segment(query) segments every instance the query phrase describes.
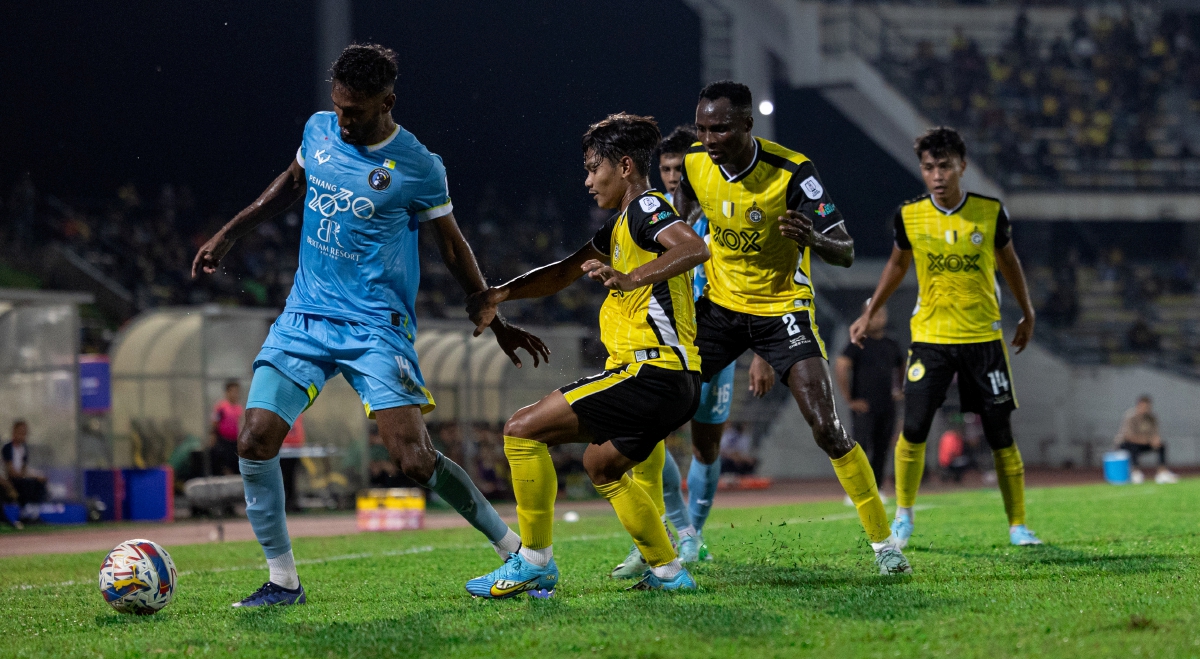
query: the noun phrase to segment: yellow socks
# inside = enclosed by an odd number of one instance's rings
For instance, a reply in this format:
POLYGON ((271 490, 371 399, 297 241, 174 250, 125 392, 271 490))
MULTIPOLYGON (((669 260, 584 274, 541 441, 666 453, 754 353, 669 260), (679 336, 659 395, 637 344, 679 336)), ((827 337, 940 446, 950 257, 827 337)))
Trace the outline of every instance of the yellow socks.
POLYGON ((510 466, 514 493, 517 501, 517 512, 522 545, 532 550, 543 549, 552 545, 554 515, 554 504, 558 489, 557 479, 552 459, 545 444, 527 439, 504 436, 504 451, 510 466))
POLYGON ((856 444, 850 452, 840 458, 831 460, 836 473, 844 489, 854 503, 869 539, 873 544, 887 540, 891 533, 887 523, 886 512, 878 492, 871 465, 861 446, 856 444))
POLYGON ((665 442, 660 441, 648 458, 631 470, 633 481, 638 485, 649 495, 661 518, 665 513, 664 490, 662 474, 666 456, 665 442))
MULTIPOLYGON (((619 519, 626 530, 631 536, 647 562, 652 568, 668 564, 677 557, 650 496, 626 474, 618 481, 602 485, 595 485, 596 490, 611 503, 619 519)), ((524 523, 522 519, 522 532, 524 535, 524 523)))
POLYGON ((925 468, 925 461, 926 443, 909 443, 901 433, 895 448, 895 465, 896 503, 898 507, 905 508, 913 507, 925 468))
POLYGON ((1024 472, 1023 462, 1018 448, 1015 443, 1011 446, 993 452, 998 482, 1010 526, 1023 525, 1025 521, 1024 472))

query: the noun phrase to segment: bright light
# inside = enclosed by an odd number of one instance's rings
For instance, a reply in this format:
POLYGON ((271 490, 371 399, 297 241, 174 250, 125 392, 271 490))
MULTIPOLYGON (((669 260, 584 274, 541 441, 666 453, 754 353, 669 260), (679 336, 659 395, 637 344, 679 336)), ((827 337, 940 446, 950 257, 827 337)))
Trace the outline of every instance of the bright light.
POLYGON ((773 103, 769 100, 764 100, 760 102, 758 107, 759 111, 762 115, 770 115, 774 112, 774 107, 773 103))

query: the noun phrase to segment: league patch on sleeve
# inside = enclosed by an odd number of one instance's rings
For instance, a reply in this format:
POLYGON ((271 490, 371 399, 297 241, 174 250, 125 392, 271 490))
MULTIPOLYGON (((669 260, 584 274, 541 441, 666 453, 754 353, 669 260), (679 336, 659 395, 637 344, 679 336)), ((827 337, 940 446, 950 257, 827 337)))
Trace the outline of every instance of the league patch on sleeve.
POLYGON ((809 199, 813 200, 817 200, 821 199, 824 193, 823 185, 813 176, 810 176, 800 183, 801 188, 809 199))
POLYGON ((647 213, 651 213, 661 206, 660 200, 656 197, 650 195, 639 198, 639 204, 642 210, 647 213))
POLYGON ((658 213, 651 218, 649 222, 650 225, 653 225, 662 220, 664 220, 674 215, 671 211, 665 210, 658 213))

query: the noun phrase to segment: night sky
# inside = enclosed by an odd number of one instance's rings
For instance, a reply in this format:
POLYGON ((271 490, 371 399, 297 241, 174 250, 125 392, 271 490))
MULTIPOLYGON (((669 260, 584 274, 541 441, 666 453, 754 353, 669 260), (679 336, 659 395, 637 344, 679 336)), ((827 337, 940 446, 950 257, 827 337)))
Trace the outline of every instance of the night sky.
MULTIPOLYGON (((3 3, 0 12, 5 38, 0 40, 0 190, 5 196, 22 171, 30 171, 39 190, 70 200, 110 198, 123 183, 136 182, 144 198, 165 182, 190 185, 202 210, 227 214, 245 206, 293 158, 305 119, 315 110, 315 21, 311 2, 208 2, 200 3, 3 3)), ((444 158, 460 221, 467 222, 482 187, 490 183, 516 207, 533 195, 555 195, 566 216, 588 213, 579 139, 587 124, 620 110, 655 115, 667 129, 691 117, 700 78, 699 20, 682 2, 624 0, 488 2, 359 0, 354 3, 354 39, 377 41, 395 49, 401 58, 396 120, 444 158)))

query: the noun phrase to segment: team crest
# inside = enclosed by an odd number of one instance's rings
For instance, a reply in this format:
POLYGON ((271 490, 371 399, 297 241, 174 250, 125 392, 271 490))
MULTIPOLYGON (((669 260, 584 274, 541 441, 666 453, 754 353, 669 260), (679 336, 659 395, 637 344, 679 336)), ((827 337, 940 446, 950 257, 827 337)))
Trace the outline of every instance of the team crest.
POLYGON ((977 246, 981 246, 984 241, 984 235, 976 228, 970 235, 970 241, 973 245, 977 246))
POLYGON ((761 222, 764 216, 763 211, 756 203, 752 202, 751 207, 747 209, 745 215, 746 219, 752 223, 756 223, 761 222))
POLYGON ((728 218, 732 218, 734 214, 734 210, 735 206, 733 201, 722 201, 722 206, 721 210, 723 215, 728 218))
POLYGON ((368 182, 371 188, 377 191, 381 191, 385 190, 390 186, 391 180, 391 175, 387 169, 381 168, 376 168, 369 173, 368 178, 368 182))
POLYGON ((916 382, 922 379, 925 374, 925 366, 918 360, 912 363, 907 372, 907 377, 910 382, 916 382))

